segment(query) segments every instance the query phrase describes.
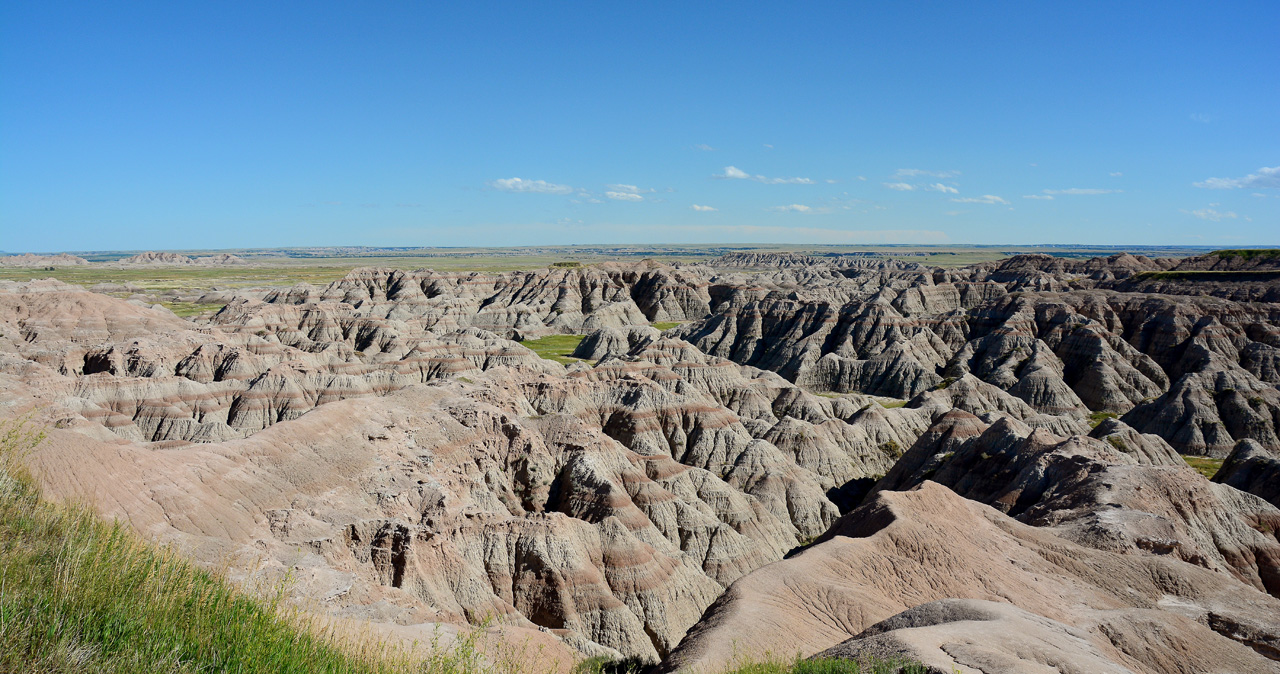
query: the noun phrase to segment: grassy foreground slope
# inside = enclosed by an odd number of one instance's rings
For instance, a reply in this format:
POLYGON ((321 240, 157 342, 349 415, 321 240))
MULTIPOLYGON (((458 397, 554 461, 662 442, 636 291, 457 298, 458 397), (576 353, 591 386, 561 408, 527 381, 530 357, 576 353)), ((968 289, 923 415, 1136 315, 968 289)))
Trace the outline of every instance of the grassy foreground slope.
POLYGON ((258 599, 237 590, 218 576, 186 562, 170 550, 148 545, 119 524, 106 524, 84 508, 54 505, 40 500, 37 488, 19 466, 20 451, 40 440, 17 423, 0 423, 0 672, 292 672, 372 673, 427 670, 373 651, 354 652, 287 619, 275 601, 258 599))
MULTIPOLYGON (((476 629, 445 647, 432 643, 425 652, 388 648, 367 637, 339 638, 281 605, 282 594, 264 599, 239 590, 218 574, 197 567, 170 550, 145 543, 120 523, 106 523, 86 508, 45 502, 22 465, 23 454, 38 445, 43 435, 16 421, 0 421, 0 672, 127 674, 139 673, 331 674, 545 674, 546 663, 486 660, 481 651, 482 630, 476 629)), ((722 674, 914 674, 926 670, 916 663, 875 661, 864 663, 835 659, 768 658, 735 663, 722 674)), ((574 674, 637 674, 649 668, 643 663, 592 658, 578 663, 574 674)))

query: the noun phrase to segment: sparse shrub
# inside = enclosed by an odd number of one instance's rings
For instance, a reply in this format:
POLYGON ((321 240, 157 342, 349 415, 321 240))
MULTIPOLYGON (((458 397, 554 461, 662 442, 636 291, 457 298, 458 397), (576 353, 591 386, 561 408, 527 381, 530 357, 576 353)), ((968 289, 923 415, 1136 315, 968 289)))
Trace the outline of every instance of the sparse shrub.
POLYGON ((900 458, 904 452, 900 445, 896 441, 890 440, 878 446, 881 452, 895 459, 900 458))
POLYGON ((652 667, 654 664, 637 658, 612 659, 604 656, 597 656, 580 661, 572 670, 573 674, 641 674, 652 667))

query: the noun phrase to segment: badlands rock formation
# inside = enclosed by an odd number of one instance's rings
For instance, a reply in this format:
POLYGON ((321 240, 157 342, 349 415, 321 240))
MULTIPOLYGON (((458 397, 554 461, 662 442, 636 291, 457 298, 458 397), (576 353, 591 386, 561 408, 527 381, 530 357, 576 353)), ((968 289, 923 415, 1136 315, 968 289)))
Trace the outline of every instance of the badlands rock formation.
POLYGON ((1261 497, 1276 506, 1280 506, 1280 455, 1266 450, 1253 440, 1246 439, 1239 442, 1212 480, 1261 497))
POLYGON ((210 256, 192 258, 188 256, 176 253, 147 251, 121 260, 117 263, 125 265, 193 265, 210 266, 243 265, 247 263, 244 259, 232 254, 222 253, 210 256))
POLYGON ((45 267, 49 266, 58 267, 89 265, 88 261, 82 258, 64 253, 52 255, 40 255, 28 253, 17 255, 6 255, 0 256, 0 267, 11 267, 24 268, 45 267))
POLYGON ((202 322, 53 281, 0 284, 0 407, 5 417, 31 411, 51 434, 31 460, 50 497, 82 500, 211 564, 232 562, 243 575, 295 579, 294 591, 340 618, 387 622, 404 635, 491 618, 569 653, 661 660, 663 670, 720 667, 744 644, 777 654, 906 655, 944 671, 1276 672, 1280 653, 1280 436, 1280 306, 1258 300, 1257 279, 1216 271, 1222 260, 1155 260, 1125 255, 1081 261, 1029 255, 953 270, 875 259, 737 255, 677 268, 650 262, 498 273, 358 269, 324 288, 303 284, 252 296, 223 293, 225 308, 202 322), (555 334, 584 334, 568 367, 539 357, 519 341, 555 334), (1213 280, 1177 279, 1176 293, 1141 293, 1126 289, 1184 266, 1213 280), (1213 483, 1187 467, 1179 453, 1229 457, 1213 483))
POLYGON ((930 481, 909 492, 884 492, 837 522, 818 544, 792 558, 760 569, 729 587, 664 664, 663 671, 699 667, 708 670, 733 661, 736 651, 843 655, 902 653, 949 672, 1103 671, 1161 674, 1172 672, 1277 672, 1280 601, 1226 576, 1160 555, 1127 555, 1080 546, 1037 527, 1028 526, 930 481))

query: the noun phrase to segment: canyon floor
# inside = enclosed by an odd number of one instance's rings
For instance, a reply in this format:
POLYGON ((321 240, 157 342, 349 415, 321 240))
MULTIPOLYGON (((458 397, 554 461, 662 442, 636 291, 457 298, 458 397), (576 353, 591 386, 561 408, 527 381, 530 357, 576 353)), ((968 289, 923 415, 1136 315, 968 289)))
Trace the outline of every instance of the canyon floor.
POLYGON ((907 658, 940 672, 1280 672, 1280 250, 1193 251, 1180 257, 1076 250, 1068 256, 996 248, 958 251, 686 250, 538 250, 425 258, 395 251, 355 261, 334 257, 263 261, 248 253, 0 257, 0 418, 28 417, 48 434, 27 460, 47 499, 76 501, 245 582, 282 584, 305 609, 410 641, 473 624, 500 625, 509 643, 536 644, 548 660, 639 659, 663 671, 717 672, 746 655, 907 658))

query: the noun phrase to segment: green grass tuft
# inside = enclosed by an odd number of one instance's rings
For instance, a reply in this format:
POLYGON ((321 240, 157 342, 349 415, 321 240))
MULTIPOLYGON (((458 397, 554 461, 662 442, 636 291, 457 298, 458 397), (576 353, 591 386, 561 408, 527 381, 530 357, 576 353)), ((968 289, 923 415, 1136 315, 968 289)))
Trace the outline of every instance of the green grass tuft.
POLYGON ((840 658, 821 658, 788 660, 771 657, 766 657, 758 660, 736 661, 722 674, 926 674, 929 670, 920 663, 905 660, 887 660, 871 657, 856 660, 840 658))

